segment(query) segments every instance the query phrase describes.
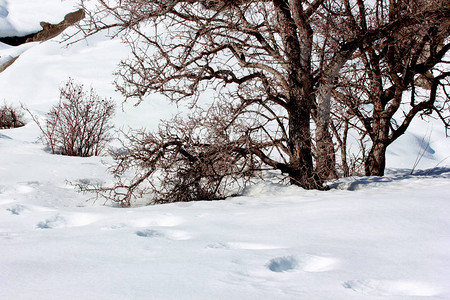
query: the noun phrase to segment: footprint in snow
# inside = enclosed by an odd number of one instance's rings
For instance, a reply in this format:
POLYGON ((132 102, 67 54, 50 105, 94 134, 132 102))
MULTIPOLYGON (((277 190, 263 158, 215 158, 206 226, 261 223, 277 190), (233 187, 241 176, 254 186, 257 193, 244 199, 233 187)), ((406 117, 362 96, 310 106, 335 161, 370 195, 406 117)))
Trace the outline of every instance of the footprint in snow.
POLYGON ((37 228, 42 229, 58 228, 67 227, 77 227, 86 226, 95 222, 102 218, 96 214, 82 213, 73 213, 64 216, 56 215, 41 222, 37 223, 37 228))
POLYGON ((8 211, 12 213, 10 214, 16 215, 20 215, 25 209, 26 208, 22 205, 16 204, 18 205, 15 205, 6 209, 8 211))
POLYGON ((298 262, 296 258, 292 256, 287 256, 283 257, 280 257, 274 258, 269 261, 267 265, 267 268, 273 272, 281 272, 290 271, 296 269, 298 265, 298 262))
POLYGON ((270 260, 267 265, 268 269, 274 272, 283 272, 292 270, 297 269, 306 272, 324 272, 333 270, 338 265, 339 261, 334 258, 325 257, 313 255, 305 255, 304 257, 298 258, 294 256, 277 257, 270 260))
POLYGON ((118 223, 120 224, 110 225, 112 226, 103 227, 100 229, 105 230, 114 230, 123 229, 127 227, 127 225, 123 223, 118 223))
POLYGON ((66 226, 66 219, 58 215, 41 222, 40 222, 35 226, 40 229, 44 229, 61 228, 66 226))
POLYGON ((170 240, 180 241, 192 239, 192 235, 189 233, 184 231, 176 230, 165 230, 164 233, 155 230, 149 229, 143 229, 145 230, 136 231, 135 234, 140 237, 152 238, 157 237, 164 237, 170 240))
POLYGON ((207 244, 205 248, 210 249, 230 249, 230 247, 227 243, 215 242, 213 243, 207 244))
POLYGON ((365 295, 372 296, 410 296, 425 297, 436 296, 439 292, 435 287, 427 283, 419 282, 395 280, 379 280, 369 279, 367 280, 354 280, 343 283, 343 287, 365 295))
MULTIPOLYGON (((103 181, 97 178, 83 178, 75 180, 75 182, 85 185, 100 185, 104 183, 103 181)), ((86 162, 85 164, 82 165, 86 165, 86 162)), ((91 164, 94 165, 96 164, 91 164)))
POLYGON ((139 231, 138 230, 135 234, 140 237, 144 237, 148 238, 159 237, 164 236, 161 233, 155 230, 147 229, 139 231))

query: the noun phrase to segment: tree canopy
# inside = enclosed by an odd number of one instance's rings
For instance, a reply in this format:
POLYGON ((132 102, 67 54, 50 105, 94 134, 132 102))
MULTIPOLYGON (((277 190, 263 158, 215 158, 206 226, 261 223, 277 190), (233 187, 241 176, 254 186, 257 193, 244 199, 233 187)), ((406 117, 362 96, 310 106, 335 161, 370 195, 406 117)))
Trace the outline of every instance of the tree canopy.
MULTIPOLYGON (((217 133, 215 144, 219 143, 223 149, 232 149, 230 162, 245 161, 245 175, 252 176, 256 170, 268 167, 279 170, 288 176, 290 182, 308 189, 323 189, 325 180, 336 176, 335 141, 343 138, 338 130, 331 131, 332 118, 355 119, 361 129, 370 136, 374 147, 380 144, 388 145, 386 138, 376 139, 383 132, 378 116, 394 139, 408 124, 408 118, 396 129, 391 126, 396 103, 403 98, 403 93, 412 89, 416 78, 434 71, 442 62, 448 49, 450 6, 447 0, 393 0, 389 1, 339 0, 208 1, 180 0, 98 0, 81 2, 89 18, 80 27, 87 36, 106 30, 114 37, 121 37, 131 50, 132 56, 121 62, 117 74, 116 86, 126 99, 133 98, 143 101, 153 93, 161 93, 173 101, 190 101, 194 104, 207 89, 215 91, 213 103, 209 109, 223 113, 215 129, 211 121, 195 119, 196 129, 189 132, 197 132, 204 128, 217 133), (333 109, 339 104, 345 113, 333 109), (368 109, 373 115, 363 114, 363 109, 368 109), (382 114, 389 107, 389 113, 382 114)), ((166 127, 167 139, 160 136, 159 151, 166 151, 164 141, 179 141, 177 154, 189 160, 197 155, 191 146, 212 147, 212 142, 197 134, 194 140, 186 134, 166 127)), ((430 105, 420 104, 411 100, 413 114, 436 107, 435 99, 430 105)), ((444 72, 434 77, 432 85, 440 86, 448 74, 444 72)), ((368 175, 383 175, 374 168, 369 167, 368 175)), ((185 122, 173 121, 180 126, 186 126, 185 122)), ((374 157, 371 150, 367 157, 374 157)))

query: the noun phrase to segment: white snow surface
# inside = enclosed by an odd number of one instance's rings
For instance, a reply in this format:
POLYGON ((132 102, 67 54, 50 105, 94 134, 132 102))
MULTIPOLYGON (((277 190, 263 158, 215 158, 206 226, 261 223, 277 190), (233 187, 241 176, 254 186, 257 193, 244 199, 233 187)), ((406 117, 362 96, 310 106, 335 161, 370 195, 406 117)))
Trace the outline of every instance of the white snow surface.
POLYGON ((42 21, 50 23, 58 23, 64 19, 66 13, 76 9, 77 1, 73 0, 0 0, 0 37, 11 36, 22 36, 42 30, 40 23, 42 21))
MULTIPOLYGON (((125 209, 90 200, 90 195, 78 194, 69 182, 109 182, 111 178, 102 162, 108 157, 75 158, 48 154, 38 140, 39 130, 32 121, 20 129, 0 130, 0 300, 97 299, 313 299, 450 299, 450 160, 450 144, 437 122, 416 120, 410 131, 390 148, 388 156, 389 169, 385 177, 355 177, 332 182, 330 191, 318 192, 266 182, 249 187, 242 196, 211 202, 204 201, 153 206, 137 206, 125 209), (424 153, 413 175, 410 170, 420 153, 424 153)), ((98 36, 66 48, 57 39, 16 48, 0 45, 0 55, 21 53, 19 59, 0 75, 0 101, 16 105, 22 103, 41 118, 58 100, 58 88, 69 76, 95 88, 98 93, 122 101, 111 84, 116 63, 127 56, 127 49, 117 41, 98 36)), ((8 30, 27 31, 28 22, 46 21, 50 18, 60 19, 73 8, 73 1, 0 0, 0 33, 8 30), (49 15, 30 13, 39 6, 49 15)), ((136 108, 130 103, 120 107, 114 120, 116 126, 156 128, 160 119, 169 117, 177 110, 161 97, 153 96, 136 108)))

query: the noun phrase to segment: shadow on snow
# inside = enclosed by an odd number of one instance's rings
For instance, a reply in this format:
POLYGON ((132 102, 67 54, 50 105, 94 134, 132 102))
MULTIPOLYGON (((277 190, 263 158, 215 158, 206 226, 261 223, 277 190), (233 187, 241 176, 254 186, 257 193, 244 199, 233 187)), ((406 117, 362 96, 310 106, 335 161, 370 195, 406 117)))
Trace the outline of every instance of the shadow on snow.
POLYGON ((388 169, 384 177, 378 177, 374 176, 368 177, 354 177, 344 178, 339 180, 335 182, 330 183, 329 186, 332 189, 341 189, 353 191, 363 189, 366 187, 377 187, 383 185, 387 183, 398 182, 406 180, 425 178, 450 178, 450 167, 436 167, 436 168, 421 170, 414 170, 412 173, 411 169, 388 169))

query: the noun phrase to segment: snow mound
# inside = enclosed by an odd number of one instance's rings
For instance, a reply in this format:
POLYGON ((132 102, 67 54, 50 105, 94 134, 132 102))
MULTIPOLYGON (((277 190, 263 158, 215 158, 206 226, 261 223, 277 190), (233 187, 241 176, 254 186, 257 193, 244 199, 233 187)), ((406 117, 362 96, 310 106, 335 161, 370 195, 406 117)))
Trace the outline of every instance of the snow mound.
POLYGON ((51 23, 57 23, 61 21, 67 13, 73 11, 77 4, 77 1, 73 0, 42 0, 38 1, 20 0, 0 0, 0 37, 17 36, 22 36, 42 30, 40 23, 43 21, 51 23))

